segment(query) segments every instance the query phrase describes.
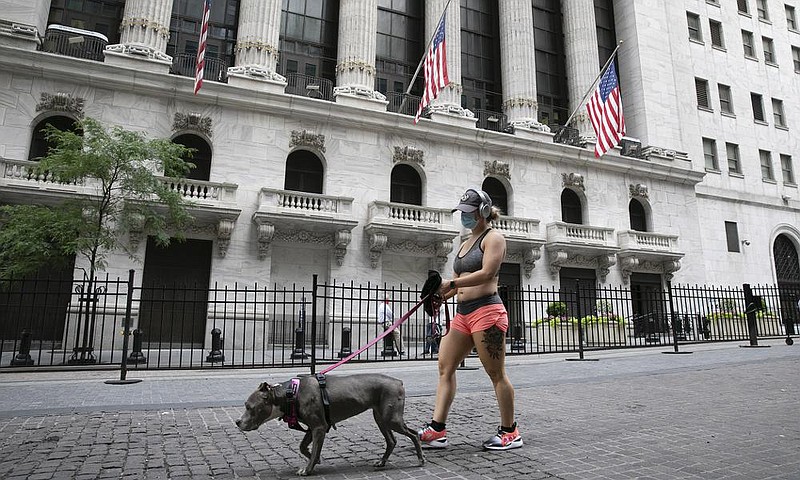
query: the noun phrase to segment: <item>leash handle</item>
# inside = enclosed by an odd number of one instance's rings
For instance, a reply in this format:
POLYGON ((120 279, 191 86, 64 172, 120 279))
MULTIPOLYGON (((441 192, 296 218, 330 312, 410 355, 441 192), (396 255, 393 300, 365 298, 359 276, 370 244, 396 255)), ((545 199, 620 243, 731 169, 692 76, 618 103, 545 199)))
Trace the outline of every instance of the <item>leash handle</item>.
MULTIPOLYGON (((350 360, 375 344, 386 336, 403 323, 427 300, 428 295, 421 300, 410 310, 396 321, 387 329, 375 338, 359 349, 338 362, 322 370, 320 373, 324 375, 334 369, 350 360)), ((449 325, 449 318, 448 320, 448 327, 449 325)))

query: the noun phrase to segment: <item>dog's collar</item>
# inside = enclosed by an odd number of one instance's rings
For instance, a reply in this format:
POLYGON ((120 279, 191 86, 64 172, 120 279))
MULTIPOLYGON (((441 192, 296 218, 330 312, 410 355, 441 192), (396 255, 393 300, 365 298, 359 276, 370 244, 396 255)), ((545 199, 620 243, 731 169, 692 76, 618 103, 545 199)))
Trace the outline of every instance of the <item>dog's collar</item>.
POLYGON ((286 389, 285 405, 283 410, 284 414, 281 419, 287 423, 290 428, 305 432, 308 431, 300 425, 297 413, 297 399, 300 381, 299 378, 292 378, 290 382, 290 388, 286 389))

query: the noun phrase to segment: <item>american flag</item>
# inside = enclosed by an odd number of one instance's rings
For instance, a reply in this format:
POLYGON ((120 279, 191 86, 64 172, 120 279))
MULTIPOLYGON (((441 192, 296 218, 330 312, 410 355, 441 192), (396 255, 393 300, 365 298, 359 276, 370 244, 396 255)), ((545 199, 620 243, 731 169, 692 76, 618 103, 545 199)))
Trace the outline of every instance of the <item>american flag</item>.
POLYGON ((603 75, 597 88, 587 105, 588 114, 596 134, 597 140, 595 147, 595 157, 598 158, 617 145, 626 132, 619 86, 615 66, 615 61, 612 61, 603 75))
POLYGON ((438 25, 430 48, 425 59, 424 66, 424 73, 425 89, 414 120, 415 125, 417 123, 425 107, 434 99, 438 96, 439 91, 449 83, 447 68, 445 41, 445 15, 443 15, 438 25))
POLYGON ((204 0, 203 11, 203 16, 196 62, 196 70, 194 88, 194 94, 197 95, 198 91, 202 87, 203 81, 205 61, 205 54, 208 32, 208 28, 211 4, 211 0, 204 0))

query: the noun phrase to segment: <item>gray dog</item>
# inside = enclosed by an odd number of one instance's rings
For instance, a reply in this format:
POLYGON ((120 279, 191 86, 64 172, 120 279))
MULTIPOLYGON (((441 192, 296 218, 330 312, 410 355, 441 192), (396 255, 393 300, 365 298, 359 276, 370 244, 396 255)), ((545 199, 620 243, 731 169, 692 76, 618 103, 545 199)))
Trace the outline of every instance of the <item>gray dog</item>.
MULTIPOLYGON (((307 465, 297 471, 298 475, 310 475, 320 460, 320 454, 326 433, 330 427, 343 420, 359 414, 372 408, 374 418, 386 441, 386 449, 381 459, 373 465, 377 468, 384 467, 397 442, 393 432, 397 432, 411 438, 421 466, 425 462, 417 433, 409 428, 404 421, 405 391, 401 380, 380 374, 360 374, 354 375, 326 377, 331 425, 326 420, 321 391, 317 379, 312 376, 301 377, 296 399, 296 412, 299 421, 309 427, 300 444, 300 452, 309 459, 307 465), (312 444, 312 452, 307 448, 312 444)), ((257 390, 251 394, 245 403, 246 411, 235 423, 243 431, 255 430, 267 421, 280 418, 287 414, 286 394, 291 388, 291 381, 275 385, 261 383, 257 390)))

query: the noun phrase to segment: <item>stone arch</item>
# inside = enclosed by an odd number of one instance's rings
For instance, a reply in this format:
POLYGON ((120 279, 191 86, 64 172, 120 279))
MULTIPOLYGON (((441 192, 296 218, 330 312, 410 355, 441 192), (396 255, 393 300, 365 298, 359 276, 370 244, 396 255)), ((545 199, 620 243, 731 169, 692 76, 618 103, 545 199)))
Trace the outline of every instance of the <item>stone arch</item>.
POLYGON ((196 180, 209 181, 213 154, 211 143, 206 136, 193 131, 178 133, 171 138, 174 143, 182 145, 195 150, 192 155, 183 159, 196 165, 186 174, 186 178, 196 180))
POLYGON ((482 190, 487 193, 492 200, 494 206, 496 206, 501 209, 501 214, 509 216, 511 215, 512 205, 512 198, 510 185, 507 180, 493 176, 487 176, 484 180, 481 186, 482 190))
POLYGON ((29 144, 28 159, 33 160, 46 156, 49 149, 52 145, 49 145, 45 137, 44 129, 47 124, 51 124, 58 129, 63 130, 75 127, 79 119, 73 115, 62 112, 49 112, 37 116, 32 122, 30 131, 31 135, 29 144))
POLYGON ((287 155, 285 174, 284 189, 289 190, 320 194, 324 193, 324 183, 326 166, 323 157, 311 149, 297 148, 287 155))
POLYGON ((561 220, 568 223, 587 224, 586 211, 587 207, 586 197, 583 191, 579 189, 569 187, 565 187, 562 191, 561 196, 561 220))
POLYGON ((422 206, 424 198, 424 176, 418 166, 407 163, 398 163, 393 166, 390 177, 390 201, 396 203, 402 203, 422 206))

